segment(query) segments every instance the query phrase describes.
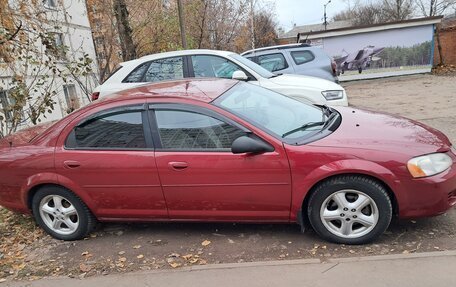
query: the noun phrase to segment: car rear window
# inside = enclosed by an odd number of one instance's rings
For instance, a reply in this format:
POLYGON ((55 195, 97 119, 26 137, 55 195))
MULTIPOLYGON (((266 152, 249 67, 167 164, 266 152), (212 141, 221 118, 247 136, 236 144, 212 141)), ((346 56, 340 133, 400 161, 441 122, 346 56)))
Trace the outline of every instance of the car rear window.
POLYGON ((300 51, 293 51, 292 50, 291 55, 294 61, 297 65, 299 65, 313 61, 315 58, 314 54, 311 51, 307 50, 304 50, 300 51))

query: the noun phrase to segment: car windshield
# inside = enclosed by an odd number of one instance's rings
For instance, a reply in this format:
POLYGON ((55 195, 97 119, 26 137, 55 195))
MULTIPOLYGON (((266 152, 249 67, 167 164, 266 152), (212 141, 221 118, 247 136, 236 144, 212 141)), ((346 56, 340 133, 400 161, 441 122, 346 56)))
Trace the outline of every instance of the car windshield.
POLYGON ((216 105, 235 114, 256 126, 279 138, 285 139, 295 139, 308 136, 321 130, 323 126, 322 122, 325 117, 321 109, 315 106, 309 105, 270 90, 249 83, 241 82, 229 90, 215 101, 216 105))
POLYGON ((245 66, 246 66, 264 78, 271 78, 275 76, 274 74, 257 64, 252 61, 237 54, 233 54, 235 53, 231 54, 228 56, 239 62, 245 66))

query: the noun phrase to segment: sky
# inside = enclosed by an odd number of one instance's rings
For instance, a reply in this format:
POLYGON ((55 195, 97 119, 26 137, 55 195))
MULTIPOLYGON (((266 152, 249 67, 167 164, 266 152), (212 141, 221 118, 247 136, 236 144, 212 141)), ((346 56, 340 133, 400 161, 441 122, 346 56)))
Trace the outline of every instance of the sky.
MULTIPOLYGON (((328 2, 328 0, 268 0, 264 2, 269 2, 275 4, 276 18, 279 23, 279 27, 282 27, 285 31, 289 31, 292 28, 294 23, 299 26, 300 25, 314 24, 323 22, 324 4, 328 2)), ((332 0, 327 6, 327 15, 328 20, 338 12, 345 9, 347 6, 346 1, 340 0, 332 0)))

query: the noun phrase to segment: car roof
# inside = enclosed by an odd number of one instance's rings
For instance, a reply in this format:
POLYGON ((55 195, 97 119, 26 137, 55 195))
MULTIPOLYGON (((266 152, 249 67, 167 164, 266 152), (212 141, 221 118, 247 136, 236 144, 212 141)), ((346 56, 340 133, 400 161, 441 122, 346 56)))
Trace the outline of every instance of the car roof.
POLYGON ((259 52, 271 50, 277 50, 290 49, 302 47, 313 47, 308 44, 304 43, 295 43, 293 44, 289 44, 272 46, 254 49, 249 50, 242 53, 240 54, 243 56, 257 52, 259 52))
POLYGON ((209 103, 238 83, 239 81, 230 79, 210 78, 195 78, 191 79, 186 79, 152 83, 148 83, 137 87, 121 91, 103 98, 98 101, 103 102, 107 102, 144 97, 148 98, 165 97, 169 97, 190 99, 209 103))
POLYGON ((163 58, 180 56, 193 55, 199 54, 199 55, 203 54, 214 55, 225 56, 225 57, 231 54, 234 54, 234 52, 226 51, 215 50, 205 49, 192 49, 188 50, 183 50, 167 52, 160 53, 148 55, 143 56, 137 59, 121 63, 120 64, 121 66, 129 63, 136 62, 141 62, 163 58))

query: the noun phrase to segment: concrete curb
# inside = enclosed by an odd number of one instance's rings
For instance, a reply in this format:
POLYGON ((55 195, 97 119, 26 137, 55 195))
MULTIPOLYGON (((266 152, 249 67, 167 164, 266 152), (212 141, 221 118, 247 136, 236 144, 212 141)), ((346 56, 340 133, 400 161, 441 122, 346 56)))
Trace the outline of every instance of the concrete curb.
MULTIPOLYGON (((335 263, 358 262, 378 261, 395 260, 399 260, 421 258, 443 257, 450 256, 456 256, 456 250, 452 250, 450 251, 442 251, 418 253, 404 254, 381 255, 357 257, 332 258, 326 258, 325 260, 315 259, 300 259, 286 260, 264 261, 255 262, 235 263, 214 264, 185 267, 174 270, 170 270, 172 272, 198 271, 220 269, 249 268, 255 267, 272 266, 295 265, 320 264, 335 263)), ((159 272, 170 272, 169 270, 160 270, 159 272)), ((158 271, 146 271, 149 272, 156 272, 158 271)))
MULTIPOLYGON (((319 259, 307 259, 281 260, 258 262, 232 263, 216 264, 192 266, 175 269, 158 270, 138 271, 133 272, 112 274, 113 277, 121 276, 122 277, 127 277, 144 276, 156 274, 171 274, 193 272, 201 272, 211 270, 236 269, 242 269, 262 267, 287 266, 306 265, 326 265, 328 268, 323 273, 343 263, 383 261, 402 260, 408 260, 428 258, 456 257, 456 250, 450 251, 442 251, 419 253, 405 254, 382 255, 359 257, 331 258, 333 259, 324 258, 323 260, 319 259)), ((34 282, 18 281, 7 281, 5 286, 24 286, 16 284, 26 284, 25 286, 34 282)), ((50 280, 47 282, 53 282, 61 280, 71 279, 67 277, 47 277, 36 281, 50 280)), ((84 280, 97 277, 101 278, 105 276, 98 276, 81 279, 73 278, 77 281, 84 280)))
MULTIPOLYGON (((452 251, 443 251, 419 253, 407 254, 379 255, 375 256, 355 257, 351 257, 328 259, 323 260, 317 259, 302 259, 284 260, 266 261, 237 263, 231 263, 215 264, 191 266, 174 269, 159 270, 137 271, 133 272, 112 274, 114 276, 131 276, 153 274, 155 274, 189 272, 194 272, 212 270, 246 268, 250 268, 274 266, 301 265, 314 265, 327 264, 328 266, 340 263, 359 262, 379 261, 398 260, 403 260, 420 258, 424 258, 447 257, 456 256, 456 250, 452 251)), ((49 278, 49 280, 66 278, 68 277, 56 277, 54 278, 49 278)))

